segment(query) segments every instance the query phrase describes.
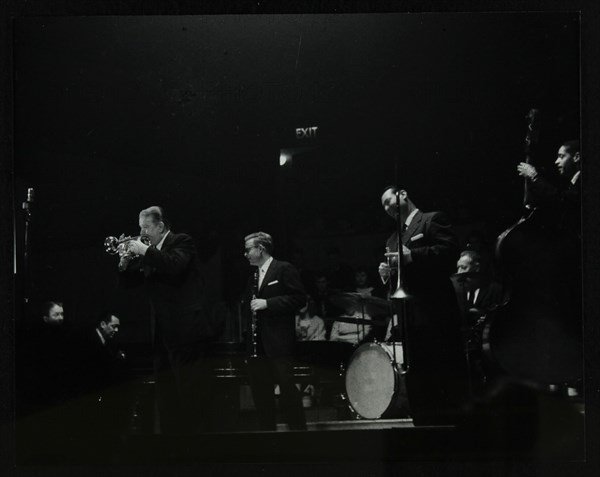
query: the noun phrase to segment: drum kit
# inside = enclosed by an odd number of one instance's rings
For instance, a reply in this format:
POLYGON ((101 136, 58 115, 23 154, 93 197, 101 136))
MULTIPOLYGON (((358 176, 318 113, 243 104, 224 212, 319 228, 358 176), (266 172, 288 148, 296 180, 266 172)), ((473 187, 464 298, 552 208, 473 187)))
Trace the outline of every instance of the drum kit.
MULTIPOLYGON (((345 385, 345 396, 353 414, 358 419, 373 419, 407 417, 408 403, 404 376, 402 370, 403 357, 402 346, 400 342, 387 343, 374 340, 359 344, 354 348, 346 366, 344 375, 345 385)), ((377 317, 389 317, 392 313, 391 302, 384 299, 358 293, 341 293, 331 297, 330 301, 335 305, 355 315, 331 318, 331 321, 338 321, 357 325, 386 326, 388 320, 377 317)))
MULTIPOLYGON (((344 380, 344 391, 342 397, 347 404, 351 415, 356 419, 375 420, 385 418, 404 418, 409 416, 409 404, 406 390, 403 344, 399 342, 383 342, 373 340, 353 345, 349 343, 325 341, 307 341, 298 343, 298 354, 312 370, 329 370, 344 380)), ((332 303, 345 311, 347 315, 325 318, 326 321, 337 321, 354 324, 358 327, 368 325, 379 327, 386 326, 393 311, 391 301, 358 293, 341 293, 330 297, 332 303)), ((220 352, 229 357, 228 365, 219 368, 217 377, 244 378, 242 362, 231 362, 231 354, 238 355, 237 351, 227 349, 220 352)))

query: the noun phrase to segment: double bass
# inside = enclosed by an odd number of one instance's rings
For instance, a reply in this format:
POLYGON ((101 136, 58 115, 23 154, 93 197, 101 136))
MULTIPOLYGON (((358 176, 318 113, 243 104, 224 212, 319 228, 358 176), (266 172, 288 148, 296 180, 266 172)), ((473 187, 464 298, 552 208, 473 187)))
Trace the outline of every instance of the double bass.
MULTIPOLYGON (((559 211, 547 203, 543 206, 538 204, 525 179, 523 216, 500 235, 496 243, 496 258, 509 290, 504 304, 500 306, 484 330, 483 342, 484 350, 502 374, 521 379, 540 385, 574 383, 583 376, 581 334, 582 320, 581 247, 579 237, 573 231, 561 230, 558 223, 559 211)), ((539 111, 533 108, 528 115, 528 126, 525 141, 526 162, 530 163, 532 151, 539 136, 539 111)))

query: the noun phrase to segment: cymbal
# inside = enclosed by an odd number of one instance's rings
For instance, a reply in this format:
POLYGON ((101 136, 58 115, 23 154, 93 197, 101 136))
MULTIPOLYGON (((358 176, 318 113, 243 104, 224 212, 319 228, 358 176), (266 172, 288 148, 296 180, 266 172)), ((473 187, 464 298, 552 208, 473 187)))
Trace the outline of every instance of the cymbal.
POLYGON ((366 314, 373 315, 389 313, 390 309, 390 302, 381 298, 371 296, 353 292, 341 293, 330 297, 330 301, 335 305, 347 311, 352 310, 360 311, 366 314))
POLYGON ((376 326, 385 326, 386 324, 384 321, 367 319, 360 318, 356 318, 352 316, 337 316, 339 317, 324 318, 325 321, 331 322, 335 322, 335 321, 354 324, 362 324, 376 326))

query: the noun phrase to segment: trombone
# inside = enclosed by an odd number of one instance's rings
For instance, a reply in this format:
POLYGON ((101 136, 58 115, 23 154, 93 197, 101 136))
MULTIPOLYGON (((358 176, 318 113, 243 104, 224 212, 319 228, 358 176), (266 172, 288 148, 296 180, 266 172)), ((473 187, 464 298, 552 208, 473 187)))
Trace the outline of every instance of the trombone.
MULTIPOLYGON (((391 292, 392 284, 390 280, 390 299, 396 299, 401 300, 397 310, 398 314, 392 314, 392 325, 394 325, 394 317, 400 322, 396 323, 396 327, 399 323, 402 327, 403 335, 401 352, 403 357, 401 368, 401 374, 406 374, 409 368, 408 337, 408 332, 406 324, 406 299, 410 298, 404 287, 403 280, 402 239, 401 230, 400 191, 396 190, 396 205, 398 212, 396 216, 397 236, 397 247, 396 251, 391 252, 390 247, 386 247, 386 251, 385 255, 387 262, 390 275, 394 257, 396 260, 397 275, 396 288, 393 293, 391 292)), ((393 346, 393 354, 394 362, 396 362, 396 348, 393 346)))
POLYGON ((402 248, 401 223, 400 200, 400 191, 399 188, 396 192, 396 203, 397 211, 396 220, 397 250, 393 252, 387 246, 385 256, 387 258, 387 262, 391 274, 391 269, 394 257, 396 258, 397 274, 397 282, 395 292, 391 293, 390 298, 400 299, 404 299, 409 297, 408 293, 404 290, 402 267, 403 269, 402 260, 402 248))
POLYGON ((387 260, 388 267, 390 267, 390 272, 391 274, 392 260, 394 258, 396 258, 397 279, 395 292, 391 293, 390 298, 400 299, 404 299, 409 297, 410 295, 405 291, 403 283, 402 274, 401 253, 400 248, 402 245, 400 236, 399 235, 398 244, 398 251, 392 252, 390 251, 390 247, 386 247, 386 251, 385 256, 387 260))

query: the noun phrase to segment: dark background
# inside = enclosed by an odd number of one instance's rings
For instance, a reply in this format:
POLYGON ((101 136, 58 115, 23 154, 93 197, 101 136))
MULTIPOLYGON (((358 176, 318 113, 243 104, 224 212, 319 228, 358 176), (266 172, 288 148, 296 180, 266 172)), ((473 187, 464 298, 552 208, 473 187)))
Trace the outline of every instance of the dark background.
POLYGON ((346 263, 376 268, 382 257, 384 240, 394 226, 381 209, 380 192, 398 176, 421 210, 441 209, 451 215, 463 244, 470 229, 482 230, 491 247, 496 236, 521 216, 522 184, 515 167, 523 159, 527 112, 532 106, 542 110, 542 132, 535 164, 553 175, 556 150, 563 140, 579 137, 579 25, 577 13, 453 13, 405 14, 45 17, 18 18, 14 24, 15 189, 17 257, 21 257, 23 218, 19 208, 29 186, 35 188, 32 231, 33 300, 64 300, 67 318, 79 322, 90 320, 106 307, 116 308, 124 321, 121 340, 145 341, 148 336, 143 295, 123 295, 116 290, 116 258, 105 254, 102 244, 108 235, 138 235, 138 211, 151 205, 164 205, 176 232, 188 232, 195 238, 209 278, 208 294, 234 308, 249 269, 242 255, 244 235, 261 229, 275 236, 277 258, 290 259, 295 248, 301 248, 308 268, 324 268, 327 248, 338 247, 346 263), (280 150, 308 145, 319 146, 280 168, 280 150), (295 128, 318 126, 317 139, 297 140, 295 128))
MULTIPOLYGON (((54 39, 62 38, 62 46, 42 36, 41 19, 56 25, 58 15, 143 15, 206 12, 244 12, 293 11, 411 10, 415 12, 431 10, 446 10, 441 15, 413 13, 402 17, 414 26, 409 32, 405 27, 392 29, 391 38, 401 38, 402 42, 386 46, 390 65, 396 64, 395 69, 387 68, 385 75, 373 73, 378 79, 389 78, 393 70, 395 78, 403 78, 400 83, 390 82, 393 90, 385 92, 371 85, 356 86, 358 93, 369 99, 362 122, 383 124, 387 135, 357 135, 365 125, 350 120, 356 98, 350 98, 347 103, 323 104, 323 110, 335 110, 334 123, 352 123, 350 131, 340 128, 347 145, 341 141, 330 143, 335 152, 319 163, 318 168, 332 170, 329 181, 309 179, 309 193, 301 195, 302 200, 310 200, 317 185, 326 190, 316 210, 303 207, 300 200, 291 201, 300 209, 328 224, 329 217, 321 212, 344 191, 346 200, 352 195, 359 196, 360 209, 383 228, 394 227, 385 219, 379 205, 380 180, 388 184, 393 173, 394 158, 381 154, 381 149, 398 151, 404 173, 411 171, 416 178, 410 181, 411 193, 419 185, 427 191, 418 201, 422 209, 436 206, 456 215, 456 204, 463 202, 473 210, 476 219, 483 218, 492 238, 520 215, 521 182, 514 175, 515 166, 522 154, 522 140, 524 136, 524 116, 530 106, 540 107, 544 113, 542 146, 550 152, 538 159, 544 166, 551 166, 556 147, 563 138, 577 136, 578 96, 577 30, 575 25, 577 13, 538 14, 534 13, 502 14, 498 10, 544 10, 583 11, 581 27, 582 89, 581 110, 583 114, 582 131, 585 158, 597 157, 598 107, 598 23, 598 3, 585 0, 543 0, 494 2, 490 1, 458 1, 432 2, 425 0, 392 3, 383 1, 283 2, 274 6, 268 2, 221 2, 217 8, 211 5, 219 2, 159 1, 151 0, 142 2, 125 0, 79 2, 67 0, 48 2, 44 0, 9 0, 1 5, 2 25, 0 36, 3 40, 0 61, 4 87, 0 91, 0 99, 3 112, 0 128, 2 132, 0 164, 0 181, 5 200, 0 203, 3 237, 7 246, 1 249, 7 274, 0 275, 0 289, 4 291, 2 331, 0 335, 1 371, 10 377, 15 323, 10 317, 19 318, 20 290, 20 275, 13 284, 12 264, 13 216, 17 238, 17 258, 21 257, 22 214, 19 208, 27 187, 36 186, 35 234, 36 284, 38 298, 56 297, 65 299, 68 314, 72 317, 85 318, 88 308, 95 307, 113 295, 114 257, 109 257, 103 252, 101 243, 106 235, 137 232, 137 213, 141 208, 160 201, 169 206, 175 221, 175 230, 191 230, 199 243, 211 236, 210 230, 219 230, 217 243, 229 243, 221 249, 229 255, 223 263, 236 270, 233 260, 241 248, 239 239, 231 229, 239 228, 244 234, 255 225, 266 230, 269 226, 280 227, 274 216, 273 202, 265 200, 270 210, 259 213, 260 220, 245 228, 252 198, 235 191, 245 188, 250 172, 257 173, 251 166, 250 156, 258 160, 257 147, 266 145, 265 137, 290 136, 289 127, 283 124, 281 113, 269 126, 270 136, 244 136, 244 141, 229 138, 206 148, 215 151, 228 145, 243 144, 249 148, 233 164, 232 158, 219 155, 219 167, 226 179, 218 189, 233 191, 233 194, 219 193, 220 203, 212 197, 198 199, 198 186, 185 191, 187 196, 171 205, 167 203, 167 195, 177 195, 183 187, 172 188, 172 182, 188 183, 187 175, 173 179, 175 173, 163 164, 179 159, 178 154, 160 155, 160 162, 153 164, 136 152, 146 148, 154 134, 138 134, 126 155, 124 146, 116 142, 114 133, 101 139, 97 136, 94 144, 104 144, 103 162, 93 161, 98 167, 91 167, 87 148, 80 154, 68 155, 70 145, 76 138, 71 135, 66 140, 57 118, 65 119, 65 96, 61 93, 68 78, 55 60, 57 55, 67 62, 72 58, 85 58, 80 66, 87 64, 86 70, 100 63, 99 56, 75 55, 74 49, 90 47, 82 38, 96 36, 96 54, 108 39, 89 27, 89 22, 111 22, 111 17, 85 17, 71 18, 72 25, 81 21, 88 22, 87 27, 74 30, 56 28, 54 39), (159 176, 170 183, 171 187, 159 187, 148 201, 141 197, 146 187, 134 185, 138 172, 156 170, 158 166, 162 172, 147 174, 151 177, 159 176), (42 143, 36 134, 50 129, 59 130, 52 147, 42 143), (187 207, 201 207, 206 215, 188 219, 187 207), (126 161, 108 171, 108 160, 120 154, 126 161), (224 207, 224 195, 239 197, 235 207, 224 207), (446 20, 444 26, 450 33, 441 38, 443 30, 439 19, 435 28, 430 27, 435 17, 446 20), (449 13, 459 9, 485 11, 490 13, 464 14, 449 13), (361 162, 362 166, 343 160, 341 152, 361 162), (349 177, 360 183, 360 191, 349 188, 349 177), (420 122, 408 114, 407 105, 413 103, 410 112, 419 111, 420 122), (35 69, 34 77, 24 78, 22 68, 26 65, 29 72, 35 69), (12 78, 16 65, 22 70, 21 78, 12 78), (26 134, 23 121, 31 126, 34 121, 38 124, 26 134), (366 181, 366 172, 378 176, 374 182, 366 181), (128 203, 111 198, 120 194, 127 197, 128 203), (58 47, 50 56, 45 56, 51 44, 58 47), (451 62, 458 56, 464 58, 459 67, 451 62), (443 161, 432 155, 432 150, 445 155, 443 161), (375 159, 386 163, 387 169, 374 164, 375 159), (95 227, 94 233, 80 233, 87 227, 95 227), (429 184, 441 185, 446 196, 429 184), (27 100, 23 95, 23 81, 27 83, 27 100), (51 15, 44 18, 33 19, 30 15, 51 15), (370 102, 380 94, 384 98, 378 102, 370 102), (48 117, 40 118, 39 111, 45 111, 48 117), (15 214, 10 213, 14 196, 15 214), (128 163, 135 158, 139 167, 128 163), (241 217, 239 223, 233 221, 233 216, 241 217), (464 20, 470 18, 470 23, 466 29, 464 20), (40 61, 47 65, 38 71, 40 61), (437 74, 434 82, 431 74, 435 69, 437 74), (371 189, 370 195, 362 190, 366 187, 371 189), (475 115, 470 117, 465 113, 474 111, 475 115), (340 180, 336 174, 343 175, 345 180, 340 180), (539 17, 550 18, 549 23, 539 17), (438 151, 433 144, 441 144, 438 151), (369 155, 358 153, 367 150, 369 155), (465 195, 469 200, 458 199, 465 195), (53 93, 48 96, 48 86, 53 93), (478 61, 466 61, 474 57, 478 61), (13 23, 13 14, 18 18, 13 23), (13 129, 17 136, 13 140, 13 129)), ((598 422, 598 359, 600 355, 596 346, 600 335, 597 324, 598 256, 598 194, 593 192, 598 175, 598 163, 592 160, 585 163, 583 204, 584 218, 584 296, 586 332, 586 462, 491 462, 485 466, 460 461, 424 462, 411 458, 398 470, 411 475, 553 475, 582 475, 581 470, 587 470, 586 475, 597 475, 598 422)), ((316 92, 312 101, 305 95, 286 113, 300 115, 299 111, 311 109, 336 94, 349 89, 355 82, 344 68, 357 45, 363 48, 371 44, 369 38, 383 34, 379 24, 375 29, 351 42, 337 34, 345 60, 329 58, 319 64, 319 74, 326 66, 344 80, 344 88, 326 82, 323 74, 309 80, 316 92), (332 86, 320 89, 324 85, 332 86)), ((124 78, 123 69, 129 65, 121 64, 120 69, 111 64, 107 71, 94 71, 98 78, 88 73, 87 103, 80 105, 82 117, 71 117, 62 124, 65 132, 74 125, 94 122, 98 113, 89 114, 91 103, 97 110, 109 105, 96 91, 101 90, 115 95, 121 87, 140 95, 144 91, 124 78)), ((105 109, 106 121, 117 131, 124 129, 123 136, 130 136, 137 125, 118 119, 134 113, 127 101, 115 100, 112 105, 120 111, 114 115, 111 108, 105 109)), ((368 462, 360 466, 353 461, 342 468, 340 463, 327 467, 328 476, 345 473, 391 473, 392 465, 368 462)), ((158 46, 174 43, 168 36, 154 42, 153 49, 142 47, 158 36, 149 32, 144 38, 137 36, 142 54, 132 65, 131 78, 139 75, 139 65, 158 53, 158 46)), ((13 415, 13 385, 11 379, 1 379, 0 383, 5 399, 0 400, 4 422, 10 422, 13 415)), ((0 429, 4 452, 0 453, 7 461, 7 474, 14 475, 15 469, 11 457, 12 442, 11 425, 2 425, 0 429)), ((345 244, 351 234, 331 233, 314 234, 314 241, 345 244)), ((252 105, 248 109, 267 108, 269 101, 278 102, 281 97, 265 96, 252 101, 247 97, 237 103, 252 105)), ((159 17, 120 17, 129 24, 122 28, 120 36, 127 36, 133 24, 141 25, 145 21, 156 22, 159 17)), ((174 89, 187 91, 181 76, 171 68, 162 79, 169 77, 174 89)), ((195 95, 183 93, 180 98, 196 98, 196 120, 207 115, 207 108, 199 108, 198 91, 202 89, 207 93, 212 90, 200 86, 195 95)), ((304 473, 307 467, 293 463, 283 470, 276 466, 274 475, 304 473)), ((213 141, 195 129, 189 137, 199 147, 213 141)), ((292 140, 276 140, 269 154, 269 161, 275 161, 283 142, 287 147, 292 140)), ((134 43, 130 37, 119 50, 107 49, 107 55, 123 55, 134 43)), ((289 52, 291 70, 296 66, 298 33, 289 52)), ((311 124, 297 124, 295 115, 291 127, 318 125, 324 134, 324 120, 318 124, 310 117, 311 124)), ((372 55, 365 55, 369 61, 385 57, 382 49, 374 49, 372 55)), ((183 64, 176 56, 182 53, 181 48, 162 62, 183 64)), ((205 177, 209 168, 203 156, 199 161, 186 161, 186 168, 195 162, 201 163, 205 177)), ((170 104, 177 111, 182 112, 184 108, 175 108, 175 104, 185 105, 189 113, 189 102, 172 100, 170 104)), ((168 89, 161 90, 158 86, 154 89, 167 105, 168 89)), ((322 56, 332 47, 330 43, 319 47, 317 54, 322 56)), ((71 65, 72 83, 79 83, 79 73, 75 74, 76 66, 71 65)), ((276 76, 275 84, 284 85, 281 73, 269 68, 276 76)), ((257 114, 243 126, 256 125, 262 116, 257 114)), ((242 109, 236 109, 223 120, 231 122, 242 109)), ((345 213, 345 205, 332 211, 334 218, 345 213)), ((160 112, 162 129, 166 127, 168 113, 160 112)), ((208 469, 220 475, 226 471, 221 463, 218 468, 208 469)), ((183 142, 168 137, 168 143, 176 145, 175 150, 183 142)), ((262 465, 253 467, 264 474, 271 468, 262 465)), ((260 93, 266 95, 276 86, 269 84, 260 93)), ((222 111, 226 109, 224 99, 213 110, 222 111)), ((197 473, 196 469, 186 473, 180 465, 176 470, 180 474, 197 473)), ((361 29, 354 26, 346 32, 352 36, 361 29)), ((364 235, 354 234, 355 242, 364 242, 364 235)), ((236 45, 251 48, 249 43, 235 40, 236 45)), ((355 75, 367 73, 362 67, 351 72, 355 75)), ((284 254, 280 238, 277 234, 279 254, 284 254)), ((298 161, 294 161, 293 173, 299 174, 298 161)), ((266 53, 252 50, 255 59, 266 53)), ((286 97, 295 98, 296 90, 291 90, 286 97)), ((158 85, 147 78, 141 83, 158 85)), ((198 55, 199 47, 188 45, 198 55)), ((257 80, 258 89, 267 84, 257 80)), ((278 42, 269 42, 269 48, 274 48, 278 42)), ((279 234, 279 229, 272 228, 271 233, 279 234)), ((128 319, 125 324, 139 326, 128 319)), ((205 254, 213 257, 208 246, 205 254)), ((306 47, 306 31, 302 41, 306 47)), ((312 25, 316 17, 312 15, 310 19, 312 25)), ((157 68, 147 74, 152 77, 157 68)), ((66 471, 56 470, 58 476, 66 471)), ((125 472, 128 476, 132 471, 128 468, 125 472)), ((245 17, 258 20, 262 17, 245 17)), ((145 466, 140 472, 148 472, 145 466)), ((91 128, 84 129, 86 135, 91 128)), ((298 70, 302 64, 299 58, 298 70)))

